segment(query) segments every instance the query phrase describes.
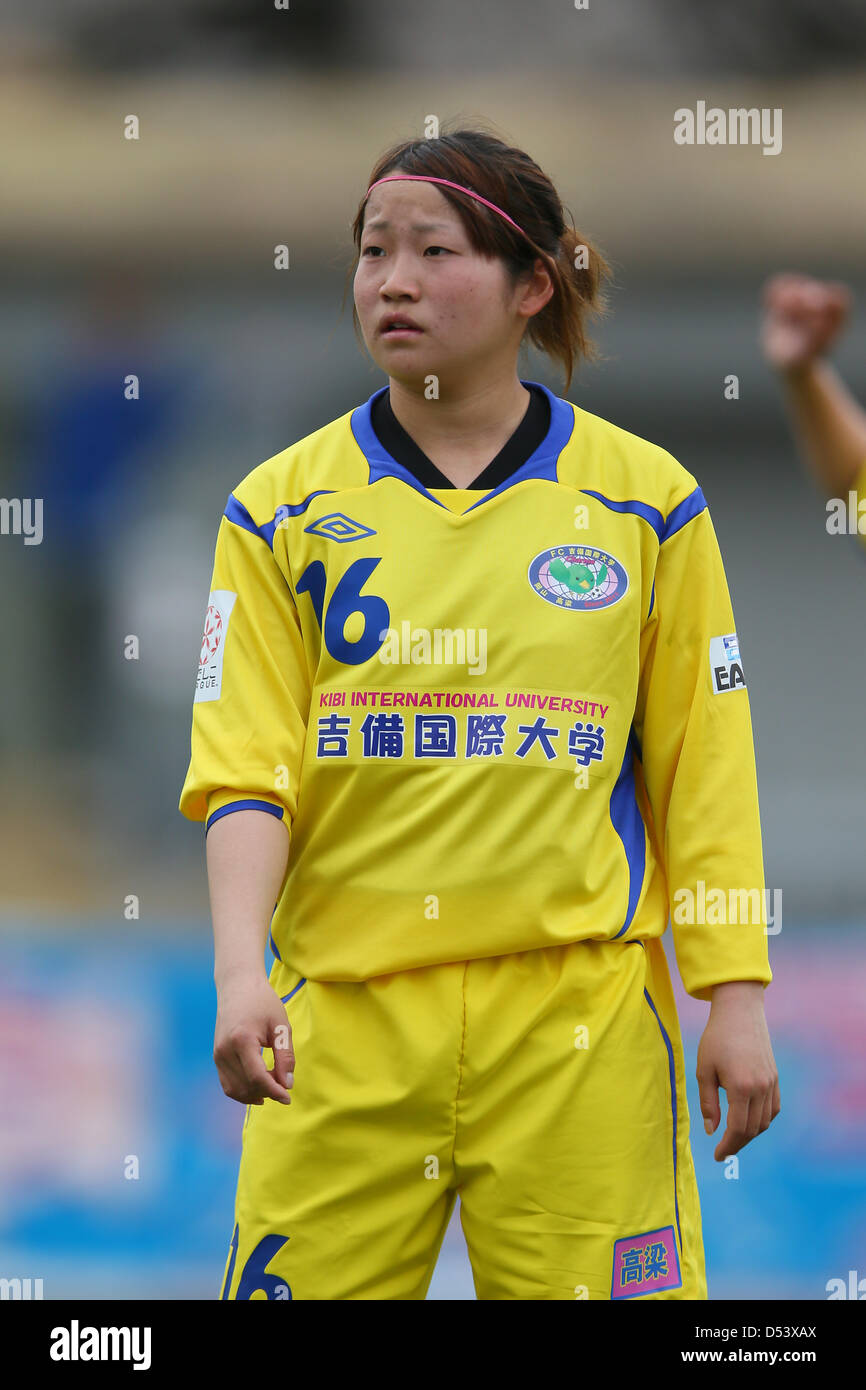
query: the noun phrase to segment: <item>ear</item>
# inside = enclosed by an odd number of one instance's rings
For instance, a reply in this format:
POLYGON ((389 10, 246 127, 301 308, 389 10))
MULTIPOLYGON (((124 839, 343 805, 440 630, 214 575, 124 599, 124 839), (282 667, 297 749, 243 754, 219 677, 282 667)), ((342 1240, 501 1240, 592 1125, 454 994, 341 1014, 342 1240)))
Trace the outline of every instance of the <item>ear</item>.
POLYGON ((555 285, 549 268, 545 260, 539 255, 536 259, 532 270, 521 284, 521 292, 517 307, 518 313, 528 318, 533 317, 543 309, 555 293, 555 285))

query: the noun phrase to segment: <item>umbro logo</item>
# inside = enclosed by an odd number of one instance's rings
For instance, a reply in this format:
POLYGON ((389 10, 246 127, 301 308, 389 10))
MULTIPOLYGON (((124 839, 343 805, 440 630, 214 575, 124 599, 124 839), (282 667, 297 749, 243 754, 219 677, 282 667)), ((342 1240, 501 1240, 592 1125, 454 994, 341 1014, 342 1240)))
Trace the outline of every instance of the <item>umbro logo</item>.
POLYGON ((321 518, 304 528, 306 532, 334 540, 341 543, 375 535, 375 531, 340 512, 335 512, 321 518))

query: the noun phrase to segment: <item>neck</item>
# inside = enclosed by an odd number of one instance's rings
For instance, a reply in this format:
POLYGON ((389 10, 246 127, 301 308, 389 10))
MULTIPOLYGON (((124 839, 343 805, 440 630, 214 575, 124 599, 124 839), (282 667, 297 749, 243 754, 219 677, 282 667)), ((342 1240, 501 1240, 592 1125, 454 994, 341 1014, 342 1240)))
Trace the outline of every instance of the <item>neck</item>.
POLYGON ((524 418, 531 394, 516 376, 508 381, 485 384, 464 391, 452 390, 433 400, 425 398, 423 386, 415 389, 391 378, 389 382, 391 407, 398 422, 433 463, 458 487, 467 486, 499 452, 524 418))

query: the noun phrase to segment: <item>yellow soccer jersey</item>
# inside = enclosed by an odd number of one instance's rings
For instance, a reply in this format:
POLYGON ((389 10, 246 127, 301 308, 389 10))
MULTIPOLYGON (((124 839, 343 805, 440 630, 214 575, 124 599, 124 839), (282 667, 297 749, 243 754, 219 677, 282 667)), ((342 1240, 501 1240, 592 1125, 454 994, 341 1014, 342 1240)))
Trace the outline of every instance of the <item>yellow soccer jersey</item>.
POLYGON ((750 709, 722 559, 703 494, 695 479, 670 454, 542 389, 551 404, 548 434, 521 467, 490 491, 428 489, 386 451, 371 427, 371 399, 257 467, 234 489, 220 524, 193 711, 190 765, 179 803, 184 816, 210 824, 236 807, 256 806, 281 818, 290 833, 289 861, 271 928, 274 953, 308 979, 357 980, 428 965, 518 952, 587 939, 645 939, 663 934, 669 919, 685 989, 703 999, 714 983, 743 978, 770 982, 760 826, 750 709))

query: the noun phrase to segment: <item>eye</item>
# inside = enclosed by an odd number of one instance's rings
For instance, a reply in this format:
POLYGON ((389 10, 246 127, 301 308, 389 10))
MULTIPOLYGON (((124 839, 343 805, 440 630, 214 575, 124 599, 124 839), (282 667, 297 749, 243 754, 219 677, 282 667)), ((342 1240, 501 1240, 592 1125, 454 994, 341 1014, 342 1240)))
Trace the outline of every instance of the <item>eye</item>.
POLYGON ((441 246, 430 246, 425 249, 425 255, 430 251, 440 251, 447 255, 452 253, 448 249, 441 246))
POLYGON ((377 252, 382 251, 381 247, 369 243, 362 251, 361 254, 362 258, 367 256, 369 252, 377 252))

